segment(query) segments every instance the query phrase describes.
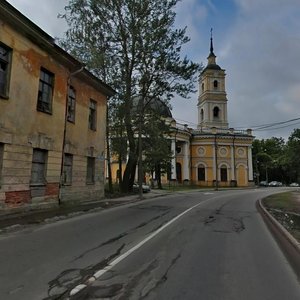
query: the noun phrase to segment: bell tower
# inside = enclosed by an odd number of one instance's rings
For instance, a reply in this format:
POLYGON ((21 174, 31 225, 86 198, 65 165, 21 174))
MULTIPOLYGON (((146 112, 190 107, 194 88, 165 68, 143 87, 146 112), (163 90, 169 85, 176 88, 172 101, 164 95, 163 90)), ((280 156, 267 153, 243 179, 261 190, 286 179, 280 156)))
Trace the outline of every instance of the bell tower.
POLYGON ((215 127, 224 129, 228 128, 227 109, 227 100, 225 88, 225 70, 216 64, 216 55, 214 54, 213 43, 212 30, 211 28, 210 48, 210 52, 207 58, 208 62, 207 65, 200 75, 199 84, 198 111, 198 128, 208 128, 215 127))

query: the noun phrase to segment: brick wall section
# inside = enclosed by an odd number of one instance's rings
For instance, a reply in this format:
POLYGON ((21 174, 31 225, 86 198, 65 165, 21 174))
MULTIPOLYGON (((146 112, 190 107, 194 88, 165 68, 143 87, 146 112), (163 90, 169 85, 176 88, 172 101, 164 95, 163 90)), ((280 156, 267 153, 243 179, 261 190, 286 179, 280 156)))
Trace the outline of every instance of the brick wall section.
POLYGON ((59 193, 59 183, 47 183, 45 194, 47 196, 57 196, 59 193))
POLYGON ((8 206, 12 207, 19 206, 23 204, 29 203, 31 199, 30 192, 29 190, 24 190, 26 191, 16 191, 6 192, 5 195, 6 196, 5 203, 8 206))

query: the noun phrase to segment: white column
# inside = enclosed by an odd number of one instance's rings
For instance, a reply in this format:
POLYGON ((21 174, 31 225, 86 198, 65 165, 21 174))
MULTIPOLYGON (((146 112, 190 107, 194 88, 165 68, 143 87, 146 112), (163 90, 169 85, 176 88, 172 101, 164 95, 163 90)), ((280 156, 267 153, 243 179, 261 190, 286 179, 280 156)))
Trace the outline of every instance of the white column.
POLYGON ((172 180, 176 180, 177 179, 176 176, 176 143, 175 139, 173 139, 171 145, 171 150, 173 154, 173 157, 171 163, 172 167, 171 174, 171 178, 172 180))
POLYGON ((253 169, 252 154, 252 148, 250 145, 248 148, 248 175, 249 181, 253 181, 253 169))
POLYGON ((183 180, 190 180, 189 163, 189 142, 185 142, 184 144, 183 151, 184 156, 183 157, 183 180))
POLYGON ((235 172, 234 157, 235 153, 234 152, 234 148, 235 147, 231 146, 231 179, 234 180, 235 180, 235 172))

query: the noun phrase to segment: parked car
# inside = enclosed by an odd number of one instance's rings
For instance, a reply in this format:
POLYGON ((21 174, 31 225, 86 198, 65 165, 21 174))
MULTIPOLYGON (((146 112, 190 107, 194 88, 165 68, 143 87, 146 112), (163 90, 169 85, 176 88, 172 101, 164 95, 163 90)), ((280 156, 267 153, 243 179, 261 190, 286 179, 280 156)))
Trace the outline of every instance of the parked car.
POLYGON ((293 187, 299 187, 299 184, 295 182, 292 183, 288 186, 293 187))
POLYGON ((266 181, 262 181, 258 184, 261 186, 267 187, 268 186, 268 182, 266 181))
POLYGON ((278 181, 271 181, 269 184, 270 187, 278 187, 282 186, 282 183, 278 181))
MULTIPOLYGON (((149 185, 143 184, 142 185, 142 189, 143 193, 151 192, 149 191, 151 190, 149 185)), ((140 184, 137 183, 133 184, 133 190, 134 192, 138 192, 139 190, 139 185, 140 184)))

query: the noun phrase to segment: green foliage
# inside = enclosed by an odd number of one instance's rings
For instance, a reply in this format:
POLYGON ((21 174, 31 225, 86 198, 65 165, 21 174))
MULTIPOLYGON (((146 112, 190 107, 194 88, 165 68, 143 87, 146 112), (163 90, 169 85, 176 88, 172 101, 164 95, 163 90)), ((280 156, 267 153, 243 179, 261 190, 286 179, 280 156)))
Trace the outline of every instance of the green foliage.
MULTIPOLYGON (((135 167, 137 162, 138 144, 135 138, 136 126, 136 116, 144 123, 145 109, 151 99, 159 99, 167 104, 176 93, 185 98, 193 90, 196 79, 196 74, 201 70, 200 66, 181 56, 181 47, 190 40, 186 35, 186 29, 174 29, 176 3, 180 0, 70 0, 65 9, 65 14, 61 15, 67 22, 69 26, 64 39, 60 43, 65 49, 85 63, 88 69, 114 88, 117 92, 116 96, 110 99, 109 110, 117 110, 113 113, 109 112, 109 116, 112 120, 110 128, 112 133, 124 131, 129 149, 129 157, 123 179, 123 191, 131 187, 134 179, 135 167), (133 113, 133 100, 138 97, 139 114, 133 113), (122 131, 116 131, 117 126, 122 126, 122 131)), ((118 145, 125 145, 122 141, 118 145)), ((114 146, 115 150, 119 146, 114 146)))
POLYGON ((281 181, 285 183, 295 182, 300 182, 300 177, 299 179, 300 171, 300 129, 295 129, 286 143, 283 138, 272 137, 271 139, 254 140, 253 145, 253 159, 255 166, 256 173, 260 173, 260 180, 266 180, 266 174, 268 174, 269 181, 274 180, 281 181))

